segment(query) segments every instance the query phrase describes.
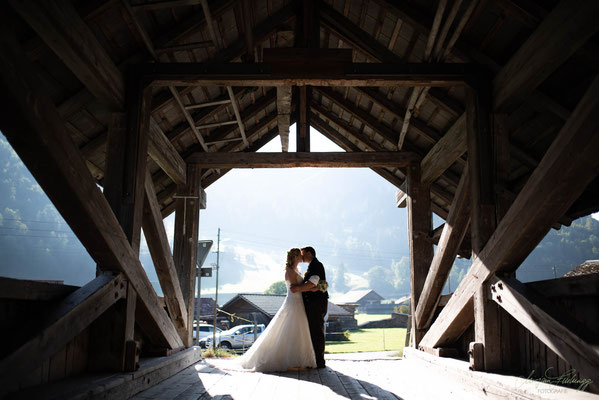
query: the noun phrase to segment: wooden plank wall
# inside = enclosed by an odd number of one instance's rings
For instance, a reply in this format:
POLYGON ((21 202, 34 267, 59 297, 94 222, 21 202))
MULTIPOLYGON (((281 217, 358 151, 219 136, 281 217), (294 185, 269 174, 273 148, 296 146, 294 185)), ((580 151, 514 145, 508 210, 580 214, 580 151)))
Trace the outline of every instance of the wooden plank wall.
MULTIPOLYGON (((565 376, 575 380, 585 379, 576 372, 571 364, 560 357, 504 310, 500 309, 500 323, 502 351, 502 371, 509 374, 534 379, 565 376)), ((588 343, 594 345, 599 345, 599 292, 595 295, 566 295, 550 297, 551 301, 587 327, 593 333, 597 339, 595 343, 588 343)), ((472 324, 463 334, 456 343, 459 359, 468 360, 468 347, 470 342, 474 341, 474 330, 472 324)), ((573 383, 568 385, 562 385, 572 388, 578 388, 580 383, 573 383)))
MULTIPOLYGON (((38 368, 23 376, 20 381, 14 382, 15 388, 21 389, 78 375, 87 370, 88 355, 89 331, 87 328, 47 360, 38 368)), ((52 301, 36 301, 5 299, 0 299, 0 326, 12 326, 13 329, 3 329, 0 335, 3 345, 1 349, 3 357, 20 345, 22 341, 27 339, 39 329, 39 322, 45 310, 49 309, 56 302, 52 301), (21 327, 20 331, 14 328, 21 327)))

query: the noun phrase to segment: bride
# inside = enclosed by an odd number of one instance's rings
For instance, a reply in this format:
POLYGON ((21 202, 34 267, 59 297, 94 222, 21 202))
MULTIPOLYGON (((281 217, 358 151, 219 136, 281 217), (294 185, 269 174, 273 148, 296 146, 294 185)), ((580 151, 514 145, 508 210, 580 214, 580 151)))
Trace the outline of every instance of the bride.
POLYGON ((301 293, 292 293, 290 289, 292 284, 302 283, 303 279, 298 270, 298 263, 302 261, 301 250, 293 247, 287 254, 285 273, 285 281, 287 289, 287 294, 283 304, 264 331, 250 348, 239 360, 239 365, 244 369, 264 372, 285 371, 291 368, 300 367, 316 367, 315 353, 311 341, 307 318, 301 293))

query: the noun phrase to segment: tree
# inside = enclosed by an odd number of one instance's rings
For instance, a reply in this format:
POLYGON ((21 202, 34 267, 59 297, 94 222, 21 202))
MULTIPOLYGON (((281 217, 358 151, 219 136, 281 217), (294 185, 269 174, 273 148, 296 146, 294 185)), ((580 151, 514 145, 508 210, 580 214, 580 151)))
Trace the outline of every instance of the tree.
POLYGON ((279 281, 272 283, 264 292, 264 294, 266 294, 285 295, 287 292, 287 288, 284 281, 279 281))

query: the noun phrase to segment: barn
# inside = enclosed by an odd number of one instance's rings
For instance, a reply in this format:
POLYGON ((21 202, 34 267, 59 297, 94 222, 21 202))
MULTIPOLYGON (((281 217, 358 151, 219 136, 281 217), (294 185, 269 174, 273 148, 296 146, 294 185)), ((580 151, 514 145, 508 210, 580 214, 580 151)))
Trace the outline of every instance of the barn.
MULTIPOLYGON (((565 372, 575 370, 575 381, 586 382, 585 393, 599 391, 599 334, 596 323, 599 286, 596 273, 523 284, 514 273, 546 233, 599 210, 599 2, 595 0, 418 0, 399 2, 384 0, 59 0, 53 1, 9 0, 0 4, 0 129, 98 266, 97 277, 82 287, 4 278, 0 280, 0 319, 4 328, 0 364, 0 396, 30 397, 33 392, 55 397, 128 398, 201 359, 191 340, 200 209, 208 207, 205 189, 235 168, 350 167, 370 168, 397 188, 394 206, 407 208, 411 282, 411 338, 405 355, 444 365, 444 372, 461 371, 462 381, 482 396, 492 391, 482 383, 493 372, 541 379, 547 371, 555 384, 565 372), (444 283, 457 254, 474 260, 468 273, 440 312, 436 312, 444 283), (163 306, 138 260, 142 228, 166 299, 163 306), (310 152, 310 129, 316 129, 346 151, 337 153, 310 152), (171 250, 162 219, 175 212, 175 237, 171 250), (281 141, 281 153, 256 152, 274 138, 281 141), (432 213, 445 222, 433 230, 432 213), (297 152, 287 152, 290 139, 297 141, 297 152), (297 123, 297 136, 290 137, 289 126, 297 123), (466 375, 469 367, 479 375, 466 375)), ((523 396, 514 385, 501 388, 511 397, 523 396)))

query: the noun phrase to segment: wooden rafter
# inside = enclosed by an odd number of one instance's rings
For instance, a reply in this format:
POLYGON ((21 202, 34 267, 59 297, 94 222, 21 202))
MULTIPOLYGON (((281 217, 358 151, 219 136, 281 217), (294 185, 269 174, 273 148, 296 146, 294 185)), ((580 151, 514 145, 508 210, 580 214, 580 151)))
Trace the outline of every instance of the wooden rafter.
POLYGON ((414 314, 417 328, 423 329, 430 325, 435 307, 439 300, 444 285, 453 265, 455 259, 468 228, 470 220, 469 209, 470 197, 470 193, 467 168, 463 174, 444 226, 438 244, 438 249, 431 263, 423 288, 418 305, 414 314))
POLYGON ((599 30, 599 26, 596 22, 596 17, 599 13, 599 2, 592 0, 573 2, 566 0, 562 0, 544 20, 496 76, 493 83, 494 89, 494 109, 504 111, 517 105, 575 52, 595 33, 599 30), (551 47, 545 44, 551 42, 551 47))
POLYGON ((93 95, 111 107, 115 111, 122 110, 124 99, 124 83, 121 73, 116 67, 104 49, 72 6, 53 2, 19 1, 11 1, 11 5, 19 14, 39 35, 45 42, 81 81, 93 95), (69 26, 68 32, 62 29, 69 26), (87 60, 94 60, 93 64, 87 60))
POLYGON ((172 319, 183 341, 187 336, 187 310, 183 298, 181 288, 174 264, 173 257, 162 219, 153 184, 149 173, 146 172, 143 223, 144 235, 147 241, 148 246, 165 299, 165 301, 172 319))

